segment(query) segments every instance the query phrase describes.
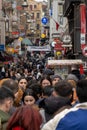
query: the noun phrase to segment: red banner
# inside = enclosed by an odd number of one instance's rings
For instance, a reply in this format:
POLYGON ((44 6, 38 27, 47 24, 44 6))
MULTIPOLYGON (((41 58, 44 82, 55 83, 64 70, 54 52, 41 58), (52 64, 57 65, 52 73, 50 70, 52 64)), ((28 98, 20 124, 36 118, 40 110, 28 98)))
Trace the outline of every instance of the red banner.
POLYGON ((60 50, 61 51, 65 49, 63 48, 61 43, 57 44, 55 44, 54 50, 59 51, 60 50))
POLYGON ((18 10, 22 10, 23 9, 22 6, 17 6, 16 9, 18 10))
POLYGON ((20 33, 18 32, 12 32, 12 35, 18 35, 20 33))
POLYGON ((83 49, 85 44, 86 44, 86 5, 84 4, 80 4, 80 8, 81 20, 81 42, 80 40, 81 44, 81 49, 83 49))

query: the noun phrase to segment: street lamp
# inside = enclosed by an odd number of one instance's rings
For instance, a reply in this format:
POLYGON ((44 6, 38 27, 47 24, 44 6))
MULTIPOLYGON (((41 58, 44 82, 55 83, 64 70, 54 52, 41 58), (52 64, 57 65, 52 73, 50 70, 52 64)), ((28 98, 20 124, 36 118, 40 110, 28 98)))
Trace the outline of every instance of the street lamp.
POLYGON ((24 0, 23 5, 22 3, 22 7, 28 7, 28 3, 27 0, 24 0))

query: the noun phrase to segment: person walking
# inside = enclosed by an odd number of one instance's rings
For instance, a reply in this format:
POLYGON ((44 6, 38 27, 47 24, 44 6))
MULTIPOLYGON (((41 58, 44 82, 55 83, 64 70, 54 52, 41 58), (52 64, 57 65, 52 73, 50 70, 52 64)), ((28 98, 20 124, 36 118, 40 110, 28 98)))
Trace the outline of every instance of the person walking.
POLYGON ((42 118, 40 114, 39 115, 39 111, 38 111, 32 107, 28 105, 24 105, 26 106, 22 106, 17 109, 8 122, 8 125, 6 130, 40 130, 40 127, 42 122, 42 118))
POLYGON ((68 109, 66 109, 58 114, 51 120, 45 124, 41 130, 87 130, 87 81, 85 78, 84 80, 80 80, 77 82, 77 86, 76 90, 79 101, 79 103, 72 108, 68 109))
POLYGON ((7 87, 6 86, 2 86, 0 89, 0 130, 6 130, 7 123, 10 117, 9 111, 11 108, 13 104, 14 96, 13 92, 7 87))

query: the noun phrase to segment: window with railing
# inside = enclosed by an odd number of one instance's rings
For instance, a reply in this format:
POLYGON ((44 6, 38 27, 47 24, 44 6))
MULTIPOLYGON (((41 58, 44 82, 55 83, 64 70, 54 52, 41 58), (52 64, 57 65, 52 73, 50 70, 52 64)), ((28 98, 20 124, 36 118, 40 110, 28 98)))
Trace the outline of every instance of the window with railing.
POLYGON ((37 18, 40 18, 40 13, 37 13, 37 18))
POLYGON ((34 13, 31 14, 31 19, 34 19, 34 13))
POLYGON ((38 8, 37 7, 37 5, 34 5, 34 9, 38 8))
POLYGON ((58 15, 60 15, 58 16, 63 15, 63 4, 62 3, 58 3, 58 15))
POLYGON ((63 16, 60 16, 59 18, 59 22, 62 26, 63 24, 63 16))
POLYGON ((38 23, 36 27, 38 31, 40 29, 40 25, 38 23))
POLYGON ((58 9, 59 21, 60 24, 63 25, 63 4, 62 3, 58 3, 58 9))
POLYGON ((33 10, 33 6, 31 4, 30 6, 30 10, 32 11, 33 10))

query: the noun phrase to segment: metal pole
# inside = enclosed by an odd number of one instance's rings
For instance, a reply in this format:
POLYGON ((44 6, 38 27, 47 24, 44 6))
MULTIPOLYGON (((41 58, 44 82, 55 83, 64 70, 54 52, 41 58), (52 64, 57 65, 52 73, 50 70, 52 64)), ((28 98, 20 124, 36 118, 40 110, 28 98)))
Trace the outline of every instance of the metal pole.
POLYGON ((2 13, 2 0, 0 0, 0 45, 1 43, 1 25, 2 13))
POLYGON ((2 15, 2 0, 0 0, 0 44, 5 45, 5 20, 3 16, 2 15))

